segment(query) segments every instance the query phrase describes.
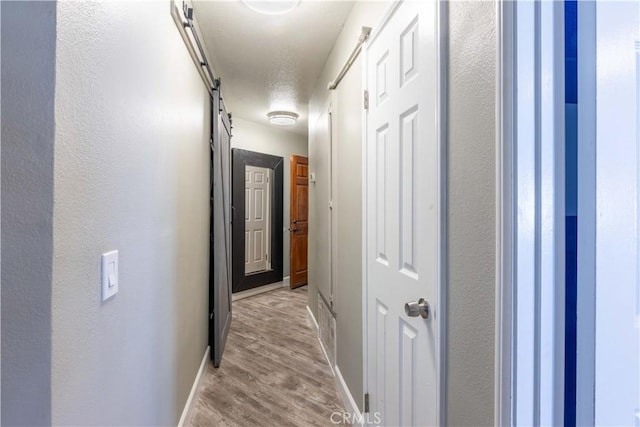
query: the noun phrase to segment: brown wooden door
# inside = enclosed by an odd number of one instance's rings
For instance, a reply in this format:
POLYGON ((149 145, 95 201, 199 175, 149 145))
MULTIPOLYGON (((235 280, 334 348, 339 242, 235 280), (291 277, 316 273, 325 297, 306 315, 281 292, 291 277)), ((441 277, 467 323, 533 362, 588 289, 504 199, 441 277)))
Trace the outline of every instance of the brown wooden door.
POLYGON ((308 158, 294 155, 290 158, 291 173, 290 196, 290 288, 295 288, 307 284, 307 278, 308 258, 307 253, 308 231, 308 158))

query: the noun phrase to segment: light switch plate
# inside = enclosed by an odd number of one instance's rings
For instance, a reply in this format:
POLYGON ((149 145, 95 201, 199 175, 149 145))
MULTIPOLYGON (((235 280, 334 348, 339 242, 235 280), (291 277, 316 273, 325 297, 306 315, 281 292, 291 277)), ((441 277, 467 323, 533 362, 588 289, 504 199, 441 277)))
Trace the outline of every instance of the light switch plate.
POLYGON ((101 282, 102 284, 102 301, 105 301, 115 295, 118 291, 118 251, 116 250, 102 254, 101 282))

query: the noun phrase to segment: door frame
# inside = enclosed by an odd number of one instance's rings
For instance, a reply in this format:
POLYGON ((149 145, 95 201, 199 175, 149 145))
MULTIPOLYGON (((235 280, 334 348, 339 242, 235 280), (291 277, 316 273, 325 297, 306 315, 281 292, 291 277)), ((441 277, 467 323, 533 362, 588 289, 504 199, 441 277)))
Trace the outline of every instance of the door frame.
POLYGON ((562 425, 564 421, 565 247, 564 103, 564 2, 529 2, 519 3, 501 0, 496 5, 496 65, 496 205, 495 404, 494 413, 496 425, 562 425))
POLYGON ((494 425, 506 426, 512 424, 511 409, 512 389, 512 352, 513 334, 512 307, 514 299, 513 288, 515 269, 514 260, 516 211, 515 213, 515 185, 513 178, 515 163, 514 131, 515 99, 515 8, 513 2, 500 0, 496 4, 496 186, 496 258, 495 319, 495 372, 494 425))
POLYGON ((234 293, 264 285, 283 281, 283 235, 282 231, 283 219, 283 187, 284 161, 282 157, 235 148, 231 150, 232 164, 232 288, 234 293), (270 204, 271 228, 270 226, 271 242, 270 254, 271 258, 271 270, 265 272, 245 275, 245 240, 244 236, 245 228, 244 216, 245 208, 245 175, 246 165, 268 168, 273 170, 273 181, 270 204))
MULTIPOLYGON (((437 118, 436 130, 438 142, 437 147, 439 160, 438 185, 440 195, 436 208, 440 222, 438 229, 438 282, 436 288, 437 299, 434 312, 434 320, 438 318, 436 345, 436 360, 437 364, 436 383, 437 425, 446 425, 446 378, 447 342, 446 338, 447 320, 447 245, 447 129, 447 113, 448 31, 448 6, 446 0, 436 0, 436 30, 437 38, 436 43, 437 55, 440 60, 436 75, 437 83, 437 103, 440 113, 437 118)), ((362 303, 363 329, 363 393, 368 394, 368 372, 369 368, 368 343, 369 328, 368 321, 368 299, 369 287, 366 256, 362 256, 363 295, 362 303)), ((368 170, 367 160, 368 156, 367 113, 362 115, 363 142, 362 150, 362 203, 363 209, 362 232, 362 253, 367 254, 367 231, 368 225, 367 204, 368 184, 367 180, 368 170)), ((380 34, 385 25, 389 21, 404 0, 394 0, 389 6, 363 46, 363 63, 362 72, 363 92, 366 93, 368 86, 367 60, 369 55, 369 46, 380 34)))

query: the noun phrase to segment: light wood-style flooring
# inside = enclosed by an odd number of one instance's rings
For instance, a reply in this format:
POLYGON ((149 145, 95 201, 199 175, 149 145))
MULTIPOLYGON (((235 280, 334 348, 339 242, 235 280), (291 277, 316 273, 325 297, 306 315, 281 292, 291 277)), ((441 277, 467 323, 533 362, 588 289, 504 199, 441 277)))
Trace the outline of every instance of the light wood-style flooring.
POLYGON ((330 368, 323 355, 314 330, 308 325, 306 309, 307 292, 306 286, 297 290, 281 289, 233 302, 233 319, 220 368, 216 369, 209 365, 202 383, 201 392, 188 417, 188 424, 195 427, 230 426, 330 426, 332 412, 344 412, 330 368))

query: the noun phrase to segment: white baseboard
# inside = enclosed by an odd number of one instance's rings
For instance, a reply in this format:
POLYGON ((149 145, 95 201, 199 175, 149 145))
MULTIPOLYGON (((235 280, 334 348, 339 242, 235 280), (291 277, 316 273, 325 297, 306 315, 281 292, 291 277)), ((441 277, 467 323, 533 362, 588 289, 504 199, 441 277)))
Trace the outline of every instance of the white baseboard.
POLYGON ((335 376, 335 372, 330 359, 326 350, 320 338, 320 330, 319 325, 308 305, 307 308, 307 313, 308 319, 312 327, 316 332, 316 337, 318 340, 321 349, 330 368, 333 375, 335 376))
POLYGON ((353 415, 352 420, 359 423, 358 425, 362 425, 363 420, 364 420, 356 402, 351 393, 337 365, 335 367, 331 366, 331 363, 323 344, 319 336, 319 325, 314 315, 309 306, 307 306, 307 318, 311 327, 315 330, 320 346, 334 377, 343 405, 346 411, 353 415))
POLYGON ((361 413, 358 408, 357 404, 350 391, 344 379, 338 366, 336 365, 334 370, 336 383, 339 393, 346 411, 352 415, 351 420, 358 425, 363 425, 364 420, 361 413))
POLYGON ((282 281, 258 287, 244 291, 238 292, 232 294, 232 302, 253 296, 263 293, 268 292, 285 287, 290 287, 290 277, 288 276, 284 277, 282 281))
POLYGON ((316 334, 319 330, 319 325, 316 320, 309 306, 306 306, 307 312, 307 317, 310 324, 316 331, 316 334))
POLYGON ((182 427, 186 422, 190 411, 192 406, 195 402, 199 393, 201 382, 209 360, 210 352, 210 348, 208 345, 205 352, 199 369, 196 377, 192 386, 190 393, 186 402, 181 416, 177 427, 182 427))

